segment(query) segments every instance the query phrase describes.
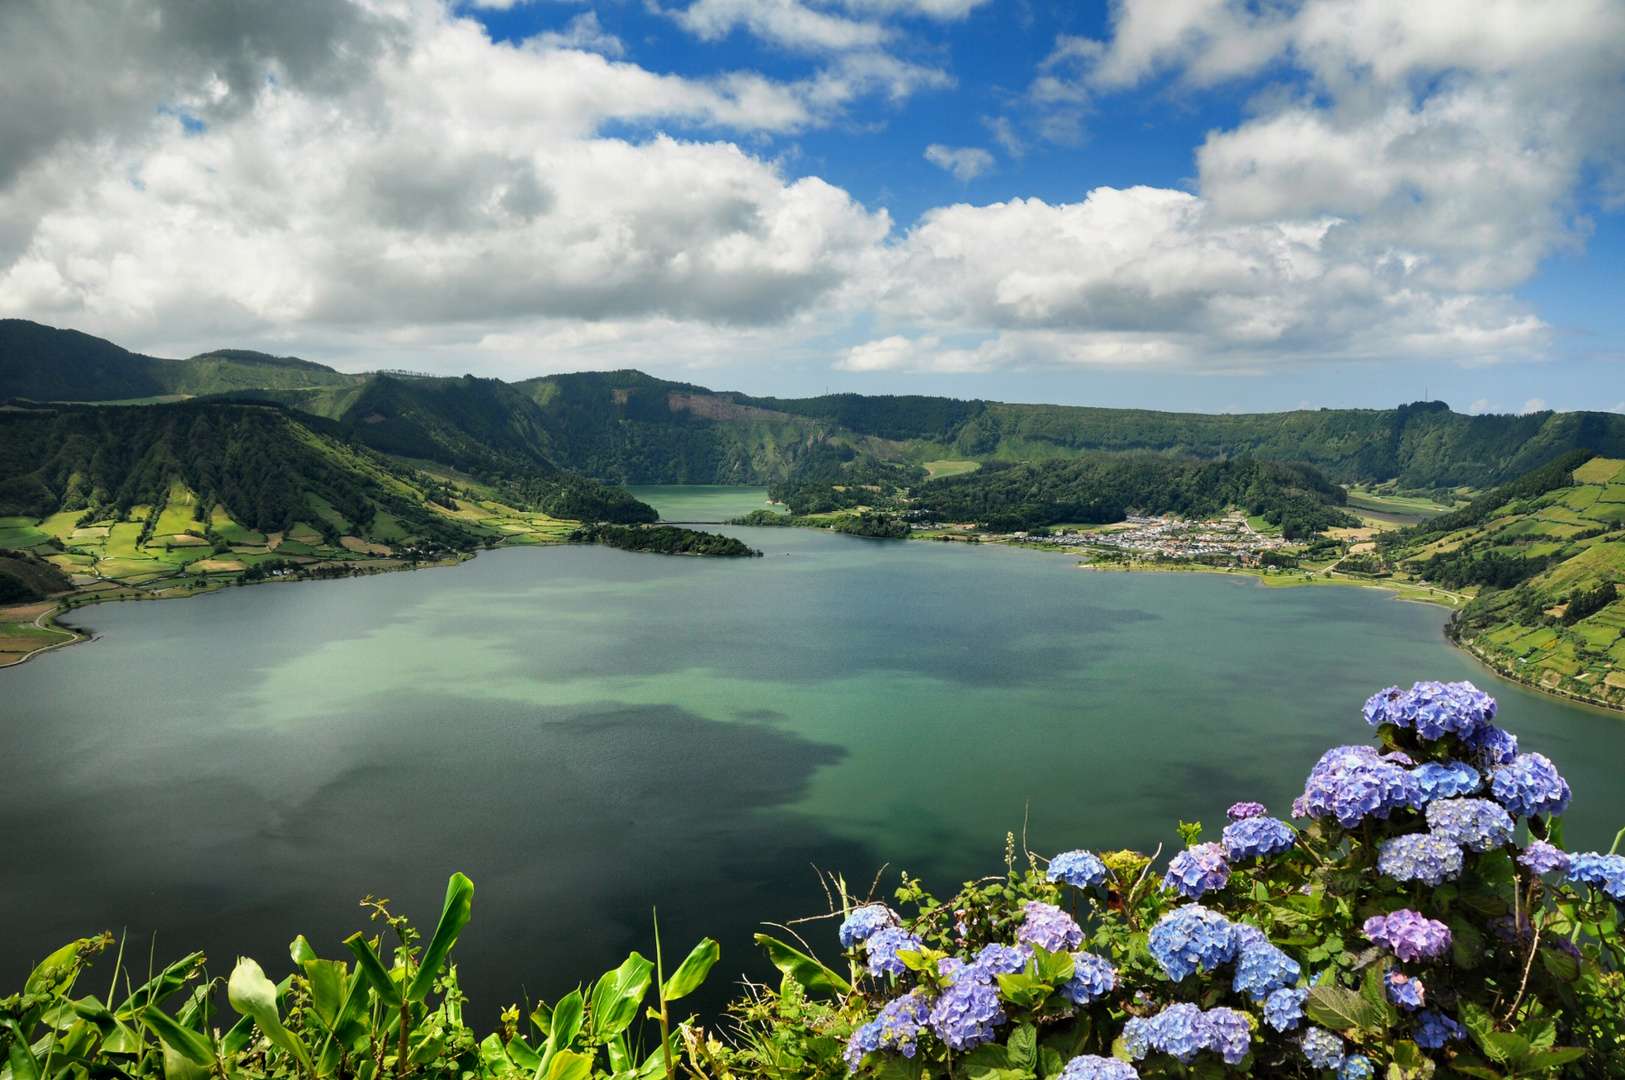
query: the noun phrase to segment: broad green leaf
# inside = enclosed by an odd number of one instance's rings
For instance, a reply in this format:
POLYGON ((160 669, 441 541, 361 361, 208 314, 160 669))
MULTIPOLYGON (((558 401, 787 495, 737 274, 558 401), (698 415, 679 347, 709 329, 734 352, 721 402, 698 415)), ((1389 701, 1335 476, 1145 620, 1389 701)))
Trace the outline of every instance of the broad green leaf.
POLYGON ((697 944, 666 982, 660 994, 665 1001, 677 1000, 690 994, 703 983, 710 970, 720 957, 720 945, 708 937, 697 944))
POLYGON ((1454 1071, 1463 1075, 1475 1078, 1475 1080, 1506 1080, 1501 1073, 1473 1059, 1463 1060, 1458 1058, 1450 1065, 1454 1071))
POLYGON ((343 942, 357 959, 359 967, 382 1002, 392 1008, 399 1008, 404 1001, 399 987, 384 968, 375 951, 373 944, 367 941, 362 933, 358 931, 343 942))
POLYGON ((445 1041, 441 1033, 435 1032, 420 1041, 412 1047, 408 1055, 408 1061, 415 1065, 423 1065, 437 1058, 445 1047, 445 1041))
POLYGON ((221 1039, 221 1048, 224 1055, 231 1055, 239 1053, 248 1047, 253 1040, 254 1021, 251 1016, 242 1016, 239 1020, 221 1039))
POLYGON ((1398 1011, 1387 999, 1384 980, 1385 967, 1373 966, 1367 972, 1361 991, 1361 996, 1372 1008, 1376 1014, 1377 1026, 1385 1030, 1393 1026, 1398 1020, 1398 1011))
POLYGON ((1017 974, 1001 974, 997 976, 1001 996, 1020 1007, 1032 1009, 1038 1008, 1050 995, 1053 991, 1052 987, 1025 973, 1017 974))
POLYGON ((493 1032, 478 1044, 481 1063, 486 1067, 483 1071, 486 1075, 496 1075, 507 1070, 513 1063, 497 1033, 493 1032))
POLYGON ((1038 1060, 1038 1039, 1036 1027, 1030 1023, 1020 1025, 1011 1033, 1008 1040, 1007 1049, 1010 1066, 1030 1071, 1036 1071, 1038 1060))
POLYGON ((549 1043, 556 1052, 563 1050, 573 1043, 582 1026, 583 1012, 583 1000, 579 990, 573 991, 558 1002, 553 1011, 549 1043))
POLYGON ((1041 1045, 1038 1056, 1038 1074, 1046 1080, 1059 1076, 1064 1072, 1065 1060, 1057 1049, 1041 1045))
POLYGON ((170 965, 146 983, 136 989, 114 1013, 120 1020, 132 1020, 136 1012, 152 1004, 162 1002, 179 990, 204 961, 204 953, 195 952, 170 965))
POLYGON ((754 939, 767 950, 771 962, 781 971, 809 991, 822 990, 845 995, 851 991, 851 984, 815 959, 784 943, 767 935, 758 933, 754 939))
POLYGON ((592 1058, 569 1050, 562 1050, 555 1054, 549 1065, 544 1080, 590 1080, 592 1069, 592 1058))
POLYGON ((1572 1047, 1562 1048, 1535 1048, 1525 1053, 1518 1061, 1520 1068, 1526 1071, 1531 1070, 1540 1071, 1549 1070, 1580 1059, 1589 1052, 1584 1048, 1572 1047))
POLYGON ((470 919, 474 886, 466 876, 459 872, 453 874, 449 880, 441 917, 434 933, 422 956, 419 967, 405 995, 408 1001, 422 1001, 430 991, 447 954, 470 919))
POLYGON ((1038 979, 1053 986, 1066 982, 1074 975, 1075 963, 1070 953, 1063 950, 1052 953, 1039 946, 1034 946, 1034 956, 1031 966, 1038 979))
POLYGON ((302 935, 298 935, 289 946, 290 956, 294 963, 302 968, 305 963, 319 959, 317 954, 306 938, 302 935))
POLYGON ((1507 1063, 1514 1062, 1530 1052, 1531 1048, 1527 1040, 1513 1033, 1491 1032, 1478 1040, 1482 1050, 1495 1061, 1507 1063))
POLYGON ((80 939, 62 947, 49 955, 34 969, 25 982, 24 994, 39 993, 60 977, 64 970, 71 965, 88 939, 80 939))
POLYGON ((309 984, 312 1007, 326 1029, 330 1031, 337 1025, 340 1013, 347 999, 348 966, 341 961, 325 961, 317 959, 303 961, 303 968, 309 984))
POLYGON ((29 1048, 27 1040, 13 1019, 6 1017, 4 1021, 5 1026, 11 1033, 8 1057, 13 1080, 39 1080, 40 1071, 38 1062, 29 1048))
POLYGON ((591 1000, 591 1022, 594 1036, 603 1039, 624 1031, 635 1018, 652 980, 653 964, 634 951, 616 970, 605 974, 594 987, 591 1000))
POLYGON ((506 1045, 506 1052, 515 1065, 528 1073, 534 1073, 540 1064, 541 1057, 540 1053, 531 1047, 528 1042, 521 1037, 517 1036, 506 1045))
POLYGON ((213 1065, 215 1058, 214 1051, 208 1040, 198 1033, 182 1026, 160 1009, 150 1008, 142 1012, 141 1022, 153 1031, 164 1044, 196 1065, 207 1067, 213 1065))
POLYGON ((1580 966, 1573 956, 1566 952, 1554 948, 1540 947, 1538 953, 1544 967, 1553 976, 1566 982, 1572 982, 1580 976, 1580 966))
POLYGON ((262 1032, 271 1042, 308 1067, 311 1059, 308 1048, 282 1025, 278 1011, 279 988, 271 983, 257 963, 252 959, 240 957, 228 983, 228 999, 234 1009, 242 1015, 251 1016, 262 1032))
POLYGON ((1331 1030, 1375 1029, 1379 1025, 1376 1010, 1359 994, 1335 984, 1324 983, 1311 989, 1305 1004, 1305 1013, 1316 1023, 1331 1030))
POLYGON ((611 1070, 616 1073, 623 1073, 634 1069, 635 1063, 627 1046, 624 1034, 617 1034, 607 1042, 606 1047, 611 1070))
POLYGON ((166 1042, 161 1041, 164 1080, 207 1080, 210 1074, 208 1068, 191 1060, 184 1054, 166 1042))

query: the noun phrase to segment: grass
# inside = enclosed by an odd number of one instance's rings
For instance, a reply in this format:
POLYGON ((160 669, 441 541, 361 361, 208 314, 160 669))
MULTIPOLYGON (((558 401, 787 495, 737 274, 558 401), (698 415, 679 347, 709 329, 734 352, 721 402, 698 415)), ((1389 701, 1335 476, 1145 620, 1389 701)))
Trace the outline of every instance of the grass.
POLYGON ((926 469, 931 479, 942 477, 961 475, 976 471, 980 468, 980 463, 976 461, 950 460, 944 460, 930 461, 922 463, 922 467, 926 469))
POLYGON ((1576 482, 1584 484, 1604 484, 1614 479, 1625 467, 1625 460, 1600 458, 1592 458, 1573 473, 1576 482))

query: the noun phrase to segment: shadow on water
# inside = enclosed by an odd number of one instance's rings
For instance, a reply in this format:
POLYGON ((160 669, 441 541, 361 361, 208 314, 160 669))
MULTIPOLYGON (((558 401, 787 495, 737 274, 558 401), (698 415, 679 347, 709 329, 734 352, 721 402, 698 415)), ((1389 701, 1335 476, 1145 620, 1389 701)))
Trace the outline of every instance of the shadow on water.
MULTIPOLYGON (((200 948, 223 974, 239 950, 280 972, 293 933, 305 933, 323 955, 342 956, 341 938, 367 924, 356 903, 365 893, 390 897, 425 930, 432 928, 446 876, 461 869, 476 882, 475 916, 454 954, 481 1028, 494 1023, 497 1007, 526 993, 553 1001, 582 978, 611 968, 633 947, 653 958, 650 907, 659 906, 666 949, 679 954, 707 933, 722 942, 724 961, 698 1006, 719 1008, 736 974, 769 975, 750 936, 761 928, 748 913, 815 914, 828 908, 811 866, 862 870, 875 860, 857 846, 771 810, 798 797, 815 769, 838 761, 844 752, 758 723, 718 723, 672 707, 566 711, 494 706, 480 718, 482 737, 470 740, 459 719, 461 701, 421 699, 383 703, 382 712, 409 711, 424 729, 376 741, 375 750, 294 803, 278 804, 244 784, 139 785, 106 776, 43 820, 39 792, 75 782, 64 775, 37 773, 0 789, 6 909, 18 914, 0 947, 0 985, 18 985, 31 962, 71 938, 127 925, 139 968, 145 968, 149 936, 157 934, 157 963, 200 948)), ((276 752, 270 741, 248 753, 276 752)))

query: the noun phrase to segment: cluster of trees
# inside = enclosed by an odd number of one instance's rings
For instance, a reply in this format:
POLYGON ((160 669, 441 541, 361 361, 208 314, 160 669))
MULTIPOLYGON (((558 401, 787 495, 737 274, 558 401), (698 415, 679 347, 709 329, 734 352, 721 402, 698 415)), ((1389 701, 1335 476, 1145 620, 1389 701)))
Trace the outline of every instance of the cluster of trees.
POLYGON ((584 526, 571 532, 568 539, 575 543, 600 544, 625 550, 658 554, 730 557, 760 557, 762 553, 749 547, 738 539, 719 534, 666 525, 656 526, 630 526, 600 524, 584 526))
POLYGON ((918 466, 884 462, 868 454, 860 454, 848 445, 826 441, 817 443, 795 462, 788 477, 769 487, 769 499, 787 505, 794 515, 823 513, 862 506, 888 505, 911 486, 926 479, 927 472, 918 466))
POLYGON ((25 551, 10 550, 0 555, 0 604, 7 604, 34 601, 56 593, 67 591, 73 588, 71 580, 58 567, 25 551))
POLYGON ((864 512, 838 518, 830 527, 835 532, 851 535, 887 539, 907 539, 912 529, 906 521, 896 516, 880 513, 864 512))

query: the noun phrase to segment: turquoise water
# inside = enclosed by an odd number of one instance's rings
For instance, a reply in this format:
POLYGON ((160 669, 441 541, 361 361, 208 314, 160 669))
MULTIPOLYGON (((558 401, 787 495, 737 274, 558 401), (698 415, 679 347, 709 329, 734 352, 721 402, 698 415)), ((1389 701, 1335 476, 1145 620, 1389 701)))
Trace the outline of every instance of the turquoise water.
POLYGON ((744 516, 757 509, 785 512, 785 507, 768 503, 766 488, 701 485, 634 485, 627 488, 634 496, 659 510, 663 520, 706 522, 720 522, 744 516))
MULTIPOLYGON (((302 931, 328 956, 363 920, 355 902, 369 891, 432 923, 448 873, 461 869, 476 881, 475 917, 455 955, 483 1016, 524 992, 552 997, 648 943, 650 906, 679 948, 706 932, 723 942, 726 973, 763 971, 748 937, 760 925, 825 909, 813 865, 864 882, 905 869, 941 889, 1001 866, 1006 830, 1045 854, 1073 846, 1156 848, 1183 818, 1218 825, 1229 802, 1254 797, 1283 812, 1325 746, 1369 737, 1357 709, 1371 691, 1420 678, 1471 679, 1500 697, 1504 724, 1557 762, 1577 792, 1568 835, 1576 844, 1606 845, 1625 820, 1625 726, 1616 716, 1544 698, 1498 680, 1442 639, 1443 611, 1358 588, 1269 589, 1222 575, 1100 573, 1077 568, 1075 557, 995 547, 875 541, 798 529, 724 529, 766 552, 752 561, 664 558, 591 547, 496 550, 458 568, 237 589, 184 601, 110 605, 80 613, 100 637, 0 674, 0 906, 17 916, 0 944, 0 987, 16 984, 28 960, 71 937, 125 926, 142 945, 156 932, 159 959, 201 946, 222 964, 241 951, 282 972, 288 940, 302 931)), ((762 491, 731 489, 652 496, 666 518, 700 520, 698 509, 760 506, 762 491)))

